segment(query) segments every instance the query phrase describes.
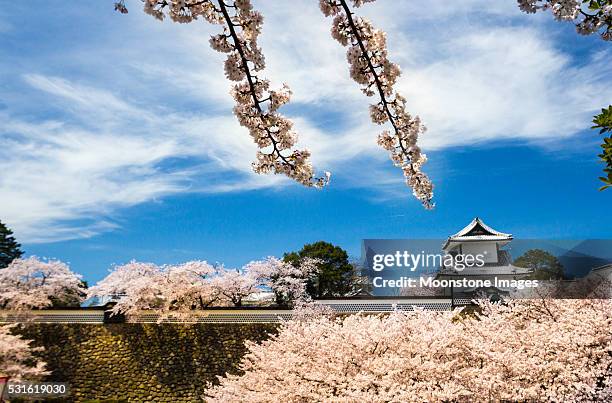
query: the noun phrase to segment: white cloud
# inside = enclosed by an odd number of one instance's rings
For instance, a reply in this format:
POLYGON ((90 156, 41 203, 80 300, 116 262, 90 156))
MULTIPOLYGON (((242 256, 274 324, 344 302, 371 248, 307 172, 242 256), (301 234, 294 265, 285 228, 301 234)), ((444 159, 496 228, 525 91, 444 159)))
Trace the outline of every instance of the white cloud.
POLYGON ((526 29, 493 29, 485 34, 469 34, 445 44, 447 48, 446 57, 427 66, 409 70, 401 83, 416 109, 428 123, 431 130, 424 141, 424 146, 438 148, 506 138, 521 138, 531 140, 554 138, 560 139, 572 135, 588 126, 593 111, 611 100, 612 82, 607 76, 611 67, 595 62, 582 67, 573 67, 569 57, 555 50, 550 44, 540 39, 537 32, 526 29))
POLYGON ((13 118, 5 113, 1 114, 0 133, 5 140, 0 153, 0 188, 2 213, 21 238, 31 242, 66 239, 88 236, 113 227, 106 217, 112 214, 115 209, 133 205, 171 194, 196 190, 209 192, 228 191, 238 187, 249 188, 272 186, 278 178, 256 176, 250 172, 249 157, 253 155, 255 147, 243 137, 231 135, 239 129, 231 116, 208 118, 191 118, 172 113, 159 116, 118 99, 106 91, 77 85, 58 78, 29 75, 23 79, 31 85, 53 96, 57 106, 68 113, 66 123, 56 121, 30 122, 13 118), (198 159, 182 168, 164 168, 164 163, 171 159, 189 159, 198 159), (202 187, 193 183, 194 177, 208 173, 211 180, 202 187), (235 177, 234 182, 215 178, 223 174, 235 177))
MULTIPOLYGON (((100 45, 87 49, 74 45, 58 50, 62 64, 54 67, 43 55, 22 55, 1 49, 9 64, 2 67, 6 88, 6 109, 0 109, 0 175, 0 213, 24 242, 41 242, 90 236, 117 227, 112 218, 118 209, 182 192, 227 192, 289 185, 283 177, 254 175, 249 168, 256 149, 246 131, 231 116, 230 84, 222 77, 222 56, 207 47, 207 36, 218 29, 200 22, 185 26, 166 22, 161 24, 137 10, 136 2, 127 16, 115 15, 114 26, 102 25, 87 28, 97 36, 122 32, 121 41, 95 42, 100 45)), ((612 69, 607 51, 591 51, 581 61, 566 51, 559 36, 550 31, 561 26, 538 16, 521 15, 513 3, 472 0, 464 2, 434 2, 426 7, 411 1, 397 8, 387 1, 368 5, 360 11, 389 33, 390 58, 404 66, 399 88, 408 98, 411 112, 422 115, 429 129, 422 143, 427 150, 509 138, 535 142, 570 137, 586 127, 594 110, 612 101, 612 69)), ((389 177, 387 154, 374 143, 380 129, 368 122, 367 107, 369 101, 349 78, 344 49, 329 37, 330 23, 311 0, 285 2, 256 2, 266 17, 262 42, 268 65, 265 75, 277 86, 286 81, 294 91, 293 105, 285 110, 294 118, 300 137, 300 146, 310 148, 317 168, 334 170, 334 186, 381 188, 394 193, 403 188, 400 171, 389 177), (367 174, 354 179, 355 167, 365 161, 372 165, 367 174)))

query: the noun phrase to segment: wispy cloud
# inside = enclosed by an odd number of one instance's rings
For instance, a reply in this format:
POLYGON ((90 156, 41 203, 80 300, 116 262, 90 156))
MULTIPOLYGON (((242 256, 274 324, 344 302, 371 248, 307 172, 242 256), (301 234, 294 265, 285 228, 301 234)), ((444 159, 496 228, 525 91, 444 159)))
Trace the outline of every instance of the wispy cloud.
MULTIPOLYGON (((117 227, 113 217, 119 209, 174 194, 190 192, 231 192, 292 185, 282 177, 254 175, 250 165, 256 149, 247 133, 231 115, 230 84, 222 77, 222 56, 207 48, 207 36, 216 29, 199 23, 181 26, 167 22, 161 24, 137 11, 140 2, 135 2, 127 16, 113 15, 112 24, 93 24, 94 15, 85 14, 81 21, 83 38, 121 34, 121 40, 97 42, 96 48, 83 48, 70 41, 50 54, 19 53, 19 28, 11 25, 12 38, 0 52, 6 64, 1 66, 4 89, 0 93, 0 137, 0 214, 26 243, 88 237, 117 227)), ((430 129, 422 141, 427 150, 506 139, 519 139, 531 142, 560 140, 583 130, 597 108, 612 101, 612 67, 603 61, 611 55, 605 50, 584 51, 580 58, 565 49, 555 23, 520 14, 513 3, 472 0, 464 2, 435 2, 425 9, 410 1, 399 7, 384 1, 363 7, 363 12, 388 33, 391 59, 400 62, 404 72, 398 87, 409 99, 410 110, 421 115, 430 129)), ((368 122, 367 100, 349 78, 343 49, 329 37, 329 22, 311 1, 258 2, 266 17, 262 39, 268 67, 265 73, 277 86, 286 81, 294 90, 294 103, 284 110, 294 118, 302 146, 312 150, 315 166, 335 171, 334 186, 368 188, 381 197, 406 193, 400 173, 388 169, 387 155, 374 144, 380 129, 368 122), (366 161, 369 167, 365 173, 362 166, 366 161)), ((43 34, 30 40, 47 41, 43 34)))

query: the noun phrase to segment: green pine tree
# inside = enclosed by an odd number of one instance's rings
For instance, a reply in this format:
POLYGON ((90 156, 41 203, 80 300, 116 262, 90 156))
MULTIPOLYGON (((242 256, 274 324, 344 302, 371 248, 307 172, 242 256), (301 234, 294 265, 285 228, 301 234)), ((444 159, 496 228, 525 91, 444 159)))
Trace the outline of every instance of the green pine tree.
POLYGON ((306 244, 300 251, 287 253, 284 256, 284 261, 297 265, 301 259, 308 257, 320 260, 318 275, 306 284, 306 291, 311 297, 318 298, 326 297, 343 296, 352 291, 356 277, 355 274, 355 268, 350 264, 347 252, 341 248, 330 243, 322 241, 319 241, 312 244, 306 244))
POLYGON ((20 250, 21 245, 17 242, 13 236, 13 232, 8 228, 0 221, 0 269, 5 268, 15 259, 19 258, 23 255, 23 251, 20 250))
POLYGON ((541 249, 532 249, 527 251, 521 256, 514 261, 514 263, 517 267, 530 268, 534 270, 533 274, 529 277, 532 279, 545 280, 560 280, 564 278, 564 269, 557 257, 546 251, 541 249))

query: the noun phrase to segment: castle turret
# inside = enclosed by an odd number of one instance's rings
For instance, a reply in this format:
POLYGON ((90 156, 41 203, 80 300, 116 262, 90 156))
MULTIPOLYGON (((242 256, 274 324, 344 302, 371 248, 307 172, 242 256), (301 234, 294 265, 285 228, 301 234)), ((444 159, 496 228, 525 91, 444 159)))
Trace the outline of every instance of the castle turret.
POLYGON ((477 257, 480 264, 467 267, 463 264, 446 265, 442 267, 436 277, 443 278, 465 277, 470 278, 489 278, 493 276, 503 279, 522 279, 530 275, 533 271, 532 269, 513 266, 511 257, 508 251, 502 248, 507 245, 513 240, 512 234, 500 232, 486 225, 480 218, 476 217, 464 228, 447 239, 442 248, 445 254, 455 256, 468 256, 477 257))

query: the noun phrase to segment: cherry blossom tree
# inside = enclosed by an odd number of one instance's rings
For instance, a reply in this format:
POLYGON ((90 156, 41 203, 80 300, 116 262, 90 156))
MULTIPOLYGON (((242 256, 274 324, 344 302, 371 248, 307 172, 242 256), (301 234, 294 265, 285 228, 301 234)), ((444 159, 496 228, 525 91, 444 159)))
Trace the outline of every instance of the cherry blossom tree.
POLYGON ((45 363, 33 354, 43 349, 30 346, 31 341, 25 340, 21 336, 11 333, 11 329, 16 325, 0 325, 0 375, 8 376, 13 380, 23 380, 21 379, 34 380, 50 373, 45 370, 45 363))
POLYGON ((596 33, 600 33, 601 39, 608 41, 612 41, 612 0, 518 0, 519 8, 524 12, 532 14, 541 11, 550 10, 556 20, 565 21, 571 21, 575 23, 577 32, 583 35, 588 35, 596 33))
POLYGON ((150 263, 140 263, 133 261, 126 265, 115 267, 106 278, 90 289, 88 297, 100 297, 110 295, 120 295, 119 300, 112 309, 113 314, 137 315, 143 310, 154 310, 159 313, 161 318, 184 315, 196 309, 201 309, 209 306, 219 299, 219 295, 211 285, 209 278, 215 271, 213 266, 203 261, 192 261, 177 265, 158 266, 150 263))
POLYGON ((397 401, 609 401, 612 391, 612 301, 608 299, 586 300, 513 300, 503 305, 480 301, 480 315, 459 317, 456 312, 414 311, 375 316, 358 314, 342 317, 319 315, 308 320, 290 321, 284 324, 277 335, 260 344, 248 343, 249 353, 244 357, 240 367, 244 375, 228 375, 208 391, 208 401, 215 402, 240 400, 253 402, 274 401, 367 401, 374 402, 397 401))
POLYGON ((298 264, 289 263, 274 257, 270 257, 265 260, 251 262, 245 266, 245 270, 255 277, 260 284, 269 288, 275 293, 277 304, 286 304, 297 300, 308 299, 306 291, 306 283, 315 276, 318 270, 318 260, 310 258, 301 259, 298 264))
MULTIPOLYGON (((387 123, 391 126, 391 130, 385 130, 378 136, 378 144, 390 152, 393 163, 403 171, 408 186, 412 188, 415 197, 421 201, 426 208, 432 208, 433 186, 428 177, 420 169, 427 160, 417 143, 418 136, 426 131, 418 116, 412 116, 406 109, 406 99, 393 88, 400 74, 400 67, 387 59, 386 33, 374 27, 371 22, 364 18, 355 16, 347 0, 320 0, 320 8, 325 16, 333 16, 331 35, 342 45, 348 47, 347 55, 351 77, 362 86, 362 92, 369 97, 376 95, 379 99, 377 103, 370 105, 370 115, 373 122, 380 125, 387 123)), ((349 0, 355 8, 373 0, 349 0)))
POLYGON ((225 299, 235 306, 240 308, 243 299, 257 292, 258 290, 258 282, 256 277, 248 269, 241 271, 233 269, 219 268, 216 275, 211 281, 212 286, 216 293, 221 296, 222 299, 225 299))
POLYGON ((14 259, 6 269, 0 270, 0 308, 18 310, 43 308, 54 306, 79 306, 85 294, 84 286, 80 275, 73 273, 66 264, 58 260, 41 260, 34 256, 24 259, 14 259))
MULTIPOLYGON (((67 265, 57 260, 44 261, 34 257, 24 259, 14 259, 6 269, 0 270, 0 307, 4 309, 17 310, 23 310, 43 308, 53 306, 78 305, 82 300, 84 295, 83 284, 79 276, 71 271, 67 265)), ((0 328, 0 375, 8 376, 15 380, 36 380, 49 373, 45 368, 45 363, 35 354, 43 349, 39 347, 31 347, 31 342, 10 331, 18 325, 12 325, 2 324, 0 328)))
POLYGON ((439 288, 426 286, 408 287, 402 287, 399 291, 399 296, 418 297, 440 297, 444 295, 444 288, 439 288))
POLYGON ((213 266, 203 261, 194 261, 174 266, 163 266, 161 272, 161 281, 158 283, 162 292, 162 302, 161 309, 162 313, 169 313, 191 311, 194 309, 203 309, 215 303, 220 297, 211 285, 209 279, 214 274, 215 270, 213 266))
POLYGON ((170 317, 187 316, 194 311, 210 307, 231 305, 241 306, 244 298, 266 289, 273 290, 281 303, 289 303, 306 297, 305 291, 306 283, 317 271, 317 259, 303 259, 297 267, 271 256, 268 260, 251 262, 239 270, 215 267, 203 261, 193 261, 178 265, 158 265, 133 261, 128 264, 114 267, 106 277, 88 290, 88 298, 113 296, 117 301, 111 310, 112 314, 137 315, 146 309, 160 314, 160 320, 170 317))
POLYGON ((133 260, 129 263, 124 265, 113 267, 105 278, 94 286, 88 289, 88 298, 99 297, 119 297, 127 294, 128 290, 132 285, 136 281, 144 278, 148 279, 158 274, 160 269, 157 265, 150 263, 141 263, 133 260))

